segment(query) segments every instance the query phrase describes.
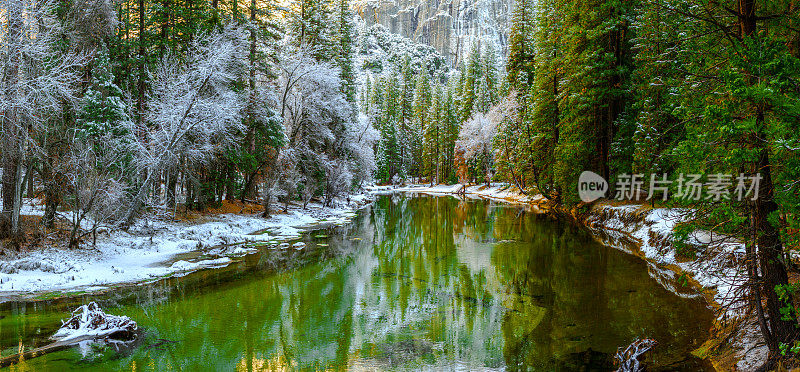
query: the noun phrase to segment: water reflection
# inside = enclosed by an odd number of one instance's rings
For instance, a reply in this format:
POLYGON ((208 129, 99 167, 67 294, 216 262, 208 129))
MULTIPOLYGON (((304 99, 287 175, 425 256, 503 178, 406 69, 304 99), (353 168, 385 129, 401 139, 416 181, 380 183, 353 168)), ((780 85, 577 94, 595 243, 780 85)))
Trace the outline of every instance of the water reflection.
MULTIPOLYGON (((308 250, 301 252, 266 251, 226 270, 211 270, 133 291, 132 296, 106 295, 96 300, 118 306, 111 312, 128 314, 147 329, 146 341, 129 355, 101 351, 87 358, 72 350, 51 354, 17 365, 14 370, 62 370, 66 368, 89 368, 99 370, 234 370, 243 371, 297 369, 428 369, 609 370, 613 351, 641 335, 657 339, 660 343, 648 361, 654 369, 700 369, 704 366, 688 354, 706 338, 711 316, 701 301, 681 299, 662 288, 648 276, 644 262, 600 245, 578 227, 486 201, 463 201, 448 197, 405 197, 396 195, 380 197, 372 208, 365 209, 350 225, 308 235, 308 250)), ((37 343, 35 334, 47 334, 58 326, 66 304, 7 304, 0 325, 3 355, 8 355, 20 343, 37 343)))

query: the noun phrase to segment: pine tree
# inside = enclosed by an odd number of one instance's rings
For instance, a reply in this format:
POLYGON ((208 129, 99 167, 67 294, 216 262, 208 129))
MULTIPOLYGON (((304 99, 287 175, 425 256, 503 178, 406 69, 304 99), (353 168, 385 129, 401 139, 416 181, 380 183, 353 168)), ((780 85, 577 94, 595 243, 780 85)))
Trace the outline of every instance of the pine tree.
POLYGON ((353 20, 353 14, 350 9, 348 0, 338 0, 338 5, 336 35, 337 39, 336 60, 337 64, 340 69, 340 77, 342 81, 342 90, 348 102, 355 103, 356 95, 356 86, 353 60, 354 56, 353 43, 354 43, 353 36, 354 29, 353 20))
POLYGON ((507 62, 507 78, 513 88, 517 89, 524 92, 533 84, 533 66, 535 53, 534 49, 533 34, 535 29, 534 14, 534 8, 535 2, 532 0, 518 0, 514 2, 514 10, 512 14, 511 28, 509 34, 509 48, 507 62))
MULTIPOLYGON (((764 370, 774 369, 790 348, 796 348, 799 340, 795 285, 789 283, 785 257, 787 240, 797 242, 788 231, 798 227, 797 219, 779 217, 798 213, 798 193, 797 187, 782 187, 798 179, 800 171, 796 149, 787 151, 786 143, 800 143, 796 122, 800 114, 800 93, 797 88, 800 61, 786 42, 784 26, 798 21, 795 17, 770 19, 788 8, 779 2, 751 1, 729 7, 716 3, 700 6, 700 2, 692 2, 687 14, 664 16, 656 14, 666 24, 663 29, 690 36, 671 41, 678 53, 656 61, 669 61, 674 57, 681 74, 668 74, 682 79, 664 98, 677 101, 675 113, 686 131, 685 138, 668 154, 677 158, 680 171, 688 173, 732 174, 734 186, 738 176, 757 177, 758 197, 736 197, 687 201, 677 198, 676 203, 687 204, 699 212, 687 229, 701 228, 743 237, 747 256, 742 269, 748 278, 749 299, 770 352, 764 370), (715 19, 707 19, 704 14, 715 14, 715 19)), ((679 233, 678 241, 687 239, 685 231, 679 233)))
POLYGON ((372 78, 371 74, 367 74, 364 85, 359 88, 359 106, 360 112, 365 114, 369 114, 370 110, 370 105, 372 90, 372 78))
POLYGON ((460 101, 460 120, 465 121, 471 116, 478 102, 478 87, 482 79, 481 75, 482 71, 480 50, 480 46, 476 41, 473 45, 466 64, 466 70, 463 75, 463 85, 461 89, 460 101))
POLYGON ((631 57, 629 50, 630 34, 627 30, 629 16, 637 2, 609 2, 598 0, 589 2, 571 3, 560 6, 565 10, 564 24, 569 26, 564 37, 565 53, 560 62, 565 69, 565 83, 560 85, 564 99, 559 111, 560 118, 558 131, 559 141, 554 153, 556 159, 554 172, 557 186, 564 192, 564 202, 573 203, 578 201, 575 183, 580 173, 585 170, 592 170, 607 179, 611 179, 611 147, 618 123, 625 113, 629 93, 628 89, 631 57))
POLYGON ((331 26, 337 24, 332 19, 328 0, 292 0, 289 6, 289 26, 291 33, 294 37, 296 45, 308 49, 313 56, 319 61, 330 61, 335 55, 333 38, 331 26))
POLYGON ((543 0, 537 4, 536 9, 537 28, 533 38, 537 44, 539 53, 535 62, 534 85, 530 99, 534 109, 525 111, 526 129, 531 135, 526 136, 531 147, 530 162, 531 180, 541 194, 557 199, 561 194, 555 183, 554 173, 555 157, 555 149, 561 140, 559 133, 559 128, 561 124, 560 95, 562 75, 560 71, 564 52, 562 43, 563 33, 563 14, 557 0, 543 0))
POLYGON ((440 158, 440 176, 442 180, 448 183, 452 183, 457 182, 454 163, 455 141, 457 140, 461 121, 458 114, 458 107, 454 99, 454 86, 451 84, 444 88, 442 110, 441 116, 439 148, 440 158))
POLYGON ((426 175, 424 155, 424 144, 423 135, 429 124, 428 110, 431 105, 431 89, 427 71, 423 67, 423 73, 417 77, 412 108, 412 127, 411 132, 414 136, 410 143, 412 156, 411 175, 418 177, 422 177, 426 175))
POLYGON ((485 44, 481 60, 481 64, 480 83, 478 83, 475 106, 475 110, 482 113, 486 113, 499 101, 498 84, 498 71, 496 51, 491 43, 485 44))
POLYGON ((401 162, 404 175, 410 175, 413 162, 413 142, 415 138, 413 131, 413 102, 415 86, 410 58, 407 54, 403 59, 400 68, 401 81, 400 82, 399 110, 398 129, 401 149, 401 162))
POLYGON ((618 155, 619 168, 631 169, 631 173, 642 173, 645 179, 650 179, 650 174, 671 174, 676 168, 675 158, 670 153, 677 143, 685 138, 684 126, 678 124, 679 119, 673 114, 678 108, 678 101, 668 99, 670 89, 680 83, 671 77, 679 74, 675 53, 666 47, 670 40, 677 40, 679 29, 669 26, 666 18, 671 16, 657 2, 661 0, 642 2, 639 18, 633 26, 637 36, 633 41, 636 66, 632 74, 634 89, 634 113, 630 119, 622 122, 617 135, 617 148, 626 151, 618 155), (630 159, 630 163, 621 163, 621 159, 630 159))
POLYGON ((377 153, 378 159, 378 179, 384 182, 389 182, 394 180, 395 176, 402 178, 406 176, 402 167, 401 146, 400 140, 398 136, 399 118, 399 113, 398 100, 400 92, 398 85, 398 81, 396 76, 392 76, 380 78, 380 89, 374 93, 381 95, 380 102, 380 111, 372 113, 381 136, 377 153))
POLYGON ((423 143, 423 166, 424 174, 432 185, 440 183, 440 176, 442 161, 442 149, 441 145, 442 135, 441 131, 444 119, 443 110, 443 93, 441 85, 436 85, 433 91, 426 115, 427 121, 424 128, 423 143))
POLYGON ((82 135, 91 139, 101 139, 107 136, 121 136, 127 133, 131 119, 128 114, 128 109, 123 91, 115 84, 108 54, 106 50, 101 50, 96 57, 92 69, 92 82, 84 94, 83 99, 77 114, 77 125, 82 135))

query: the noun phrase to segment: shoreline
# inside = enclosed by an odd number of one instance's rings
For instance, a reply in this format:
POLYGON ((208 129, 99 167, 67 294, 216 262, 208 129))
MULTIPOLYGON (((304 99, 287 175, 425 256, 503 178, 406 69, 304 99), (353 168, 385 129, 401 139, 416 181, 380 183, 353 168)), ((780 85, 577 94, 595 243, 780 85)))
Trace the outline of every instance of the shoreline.
MULTIPOLYGON (((340 225, 348 223, 358 210, 372 201, 370 193, 361 193, 336 202, 334 207, 324 207, 318 203, 310 203, 305 211, 301 206, 291 205, 284 214, 281 207, 273 206, 274 213, 268 218, 261 218, 259 214, 235 213, 203 214, 189 221, 174 220, 151 214, 139 220, 126 231, 116 230, 99 236, 95 246, 86 241, 79 249, 70 250, 60 246, 39 248, 8 255, 0 260, 0 303, 12 301, 25 301, 98 292, 122 285, 137 285, 183 275, 203 269, 224 267, 247 255, 267 247, 271 249, 303 249, 301 244, 288 244, 299 238, 303 232, 312 227, 329 224, 340 225)), ((25 214, 35 216, 43 211, 28 207, 24 210, 25 214)))
POLYGON ((603 244, 638 257, 648 265, 652 277, 664 287, 679 296, 703 296, 716 317, 714 327, 710 330, 709 339, 693 352, 696 356, 708 359, 717 370, 724 371, 736 370, 747 371, 757 369, 767 359, 768 349, 760 335, 757 323, 751 314, 745 314, 738 310, 732 294, 744 281, 740 263, 744 258, 744 245, 726 237, 713 235, 704 231, 691 232, 687 244, 697 252, 694 258, 680 256, 672 240, 675 225, 691 215, 691 211, 683 209, 654 208, 640 204, 615 205, 612 201, 599 201, 591 204, 586 212, 558 207, 540 195, 524 195, 504 185, 497 184, 464 186, 457 184, 428 186, 424 185, 385 186, 373 187, 370 191, 374 193, 400 192, 458 196, 487 199, 509 204, 533 207, 535 212, 567 217, 590 230, 597 240, 603 244), (681 283, 680 289, 676 284, 681 283))

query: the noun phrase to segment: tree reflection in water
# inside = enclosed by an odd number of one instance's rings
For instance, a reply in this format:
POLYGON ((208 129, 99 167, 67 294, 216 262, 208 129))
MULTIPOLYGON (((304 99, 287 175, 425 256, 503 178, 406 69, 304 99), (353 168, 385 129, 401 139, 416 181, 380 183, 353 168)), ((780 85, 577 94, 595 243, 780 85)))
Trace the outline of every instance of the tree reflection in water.
MULTIPOLYGON (((514 207, 481 200, 459 200, 453 197, 380 196, 374 205, 362 211, 350 225, 308 234, 306 251, 281 252, 267 249, 230 268, 205 271, 134 290, 131 295, 88 296, 79 299, 121 304, 109 312, 129 315, 148 331, 143 346, 125 355, 100 351, 86 358, 73 349, 26 361, 24 367, 44 371, 79 366, 102 370, 215 370, 332 369, 478 369, 493 368, 515 370, 610 370, 613 351, 642 335, 656 339, 660 345, 647 357, 651 369, 702 369, 706 366, 689 355, 707 336, 712 314, 699 299, 682 299, 664 289, 648 276, 647 266, 637 258, 600 245, 582 228, 514 207), (178 341, 151 347, 159 339, 178 341)), ((35 340, 36 329, 56 328, 64 306, 14 304, 5 305, 12 315, 0 320, 0 333, 4 355, 17 348, 19 340, 35 340)))

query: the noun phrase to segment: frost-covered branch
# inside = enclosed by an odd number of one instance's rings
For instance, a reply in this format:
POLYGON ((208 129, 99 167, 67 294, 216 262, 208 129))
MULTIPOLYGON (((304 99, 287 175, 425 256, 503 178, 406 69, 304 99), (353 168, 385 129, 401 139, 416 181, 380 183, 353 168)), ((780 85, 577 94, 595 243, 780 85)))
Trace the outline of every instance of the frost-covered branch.
POLYGON ((232 84, 243 72, 243 58, 244 34, 241 30, 233 28, 196 37, 183 63, 177 56, 166 56, 151 75, 153 85, 147 100, 146 125, 130 128, 138 137, 135 164, 143 178, 127 218, 128 223, 145 202, 145 196, 153 184, 155 176, 166 170, 174 170, 178 164, 192 165, 206 162, 220 149, 236 144, 234 134, 243 129, 240 118, 244 99, 232 89, 232 84))
POLYGON ((615 364, 620 365, 616 372, 639 372, 644 370, 644 369, 639 358, 654 347, 658 343, 654 340, 645 338, 646 339, 637 339, 623 350, 621 346, 615 355, 615 364))
POLYGON ((60 44, 63 27, 55 18, 56 3, 49 1, 41 2, 26 0, 7 0, 0 3, 0 18, 3 22, 0 32, 0 122, 2 129, 0 133, 0 144, 3 153, 2 204, 2 223, 9 223, 13 234, 18 231, 21 202, 22 165, 27 153, 45 153, 37 146, 36 133, 47 133, 47 126, 53 115, 60 113, 62 108, 74 103, 76 90, 80 81, 79 69, 87 62, 86 56, 79 53, 65 52, 60 44))

